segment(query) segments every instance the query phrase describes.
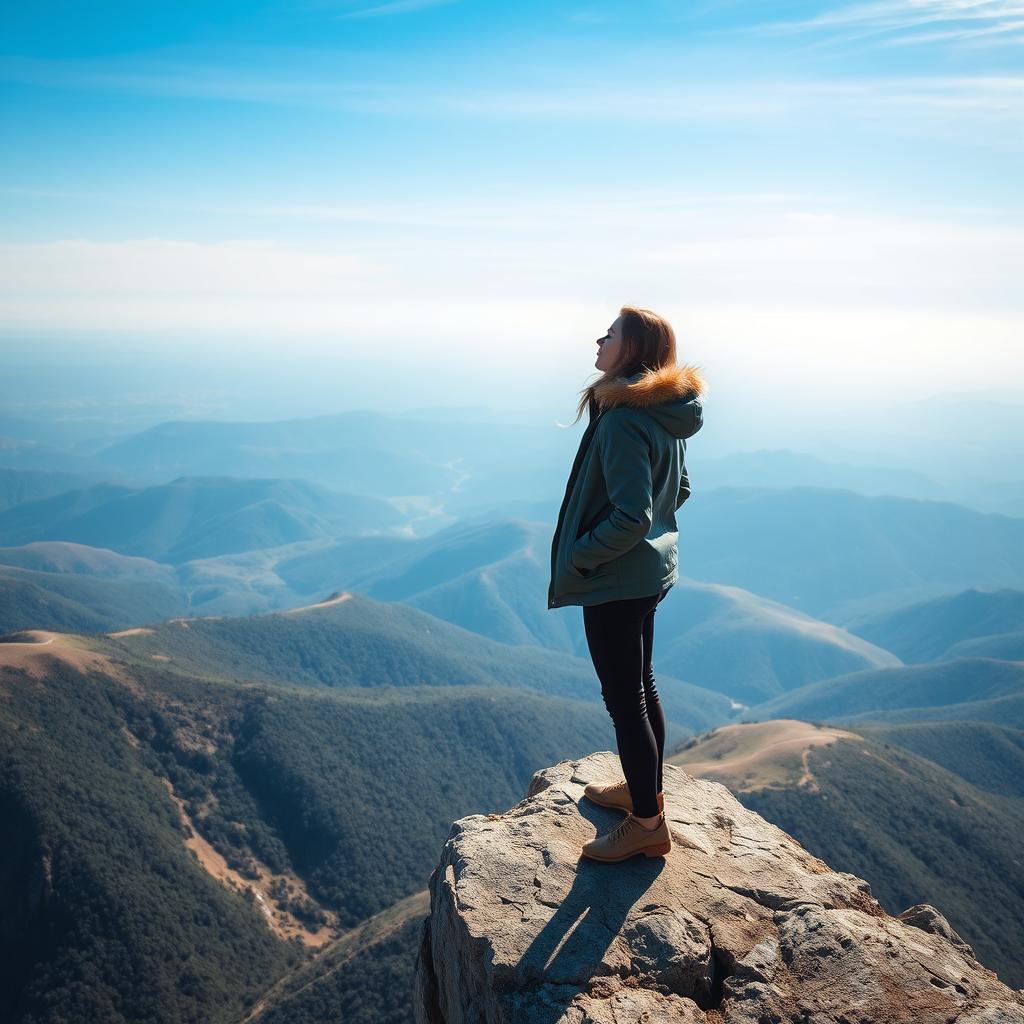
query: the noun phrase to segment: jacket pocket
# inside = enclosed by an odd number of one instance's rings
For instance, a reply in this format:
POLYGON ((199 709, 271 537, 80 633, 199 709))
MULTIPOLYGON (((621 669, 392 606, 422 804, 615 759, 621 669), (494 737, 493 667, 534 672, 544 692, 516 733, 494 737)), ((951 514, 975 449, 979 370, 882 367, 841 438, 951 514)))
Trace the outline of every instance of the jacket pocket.
POLYGON ((592 568, 587 570, 583 570, 578 568, 570 561, 568 565, 570 573, 578 578, 586 580, 590 580, 600 576, 606 575, 608 571, 606 567, 608 563, 600 563, 592 568))

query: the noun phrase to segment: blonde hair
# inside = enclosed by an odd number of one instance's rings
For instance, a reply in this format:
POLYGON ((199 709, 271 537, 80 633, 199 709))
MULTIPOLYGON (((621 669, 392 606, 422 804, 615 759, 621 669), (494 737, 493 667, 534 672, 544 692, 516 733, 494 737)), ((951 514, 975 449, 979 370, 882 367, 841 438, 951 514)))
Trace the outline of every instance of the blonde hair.
POLYGON ((649 309, 631 306, 624 306, 619 310, 623 320, 621 332, 622 342, 620 357, 615 366, 604 372, 602 376, 583 389, 572 424, 576 423, 591 403, 596 401, 594 391, 601 383, 616 378, 624 370, 641 368, 652 370, 676 363, 676 340, 674 331, 669 322, 649 309))

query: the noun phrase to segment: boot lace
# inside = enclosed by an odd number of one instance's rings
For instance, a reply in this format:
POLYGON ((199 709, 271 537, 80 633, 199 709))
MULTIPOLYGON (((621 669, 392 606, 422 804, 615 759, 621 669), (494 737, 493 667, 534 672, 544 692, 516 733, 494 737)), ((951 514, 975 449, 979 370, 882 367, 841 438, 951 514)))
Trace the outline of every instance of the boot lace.
POLYGON ((630 816, 625 819, 614 829, 610 835, 610 839, 613 841, 622 837, 626 832, 630 830, 635 820, 630 816))

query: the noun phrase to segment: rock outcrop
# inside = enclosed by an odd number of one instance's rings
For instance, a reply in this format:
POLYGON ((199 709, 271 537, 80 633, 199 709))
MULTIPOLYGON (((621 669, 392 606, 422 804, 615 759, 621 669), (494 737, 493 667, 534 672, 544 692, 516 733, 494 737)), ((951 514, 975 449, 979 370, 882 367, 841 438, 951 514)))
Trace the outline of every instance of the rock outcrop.
POLYGON ((872 898, 867 881, 832 869, 783 831, 742 806, 722 784, 692 777, 676 766, 665 765, 665 803, 674 845, 666 858, 637 857, 610 865, 581 858, 582 843, 612 827, 623 814, 596 806, 582 796, 586 783, 620 778, 618 757, 602 751, 578 761, 563 761, 534 775, 526 798, 503 814, 471 815, 454 822, 430 881, 430 906, 416 963, 415 1018, 418 1024, 468 1024, 474 1022, 529 1024, 625 1024, 629 1022, 793 1022, 799 1024, 883 1024, 896 1021, 918 1024, 1024 1024, 1024 994, 1008 987, 983 965, 935 908, 920 904, 893 918, 872 898))

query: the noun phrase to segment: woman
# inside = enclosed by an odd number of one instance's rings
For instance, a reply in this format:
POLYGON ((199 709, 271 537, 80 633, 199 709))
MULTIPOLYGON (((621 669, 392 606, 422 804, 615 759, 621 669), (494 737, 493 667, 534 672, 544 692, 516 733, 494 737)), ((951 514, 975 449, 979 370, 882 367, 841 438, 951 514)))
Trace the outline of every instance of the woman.
POLYGON ((691 493, 684 460, 686 441, 702 427, 705 381, 698 366, 676 364, 676 339, 669 323, 649 310, 625 306, 601 340, 595 365, 604 375, 584 390, 574 423, 587 407, 590 418, 571 470, 552 542, 548 608, 581 605, 589 650, 602 688, 603 699, 614 724, 624 779, 611 785, 588 784, 584 794, 595 803, 628 811, 626 819, 610 832, 584 845, 583 855, 600 861, 620 861, 642 852, 649 856, 664 856, 672 845, 663 811, 662 772, 665 738, 665 720, 651 669, 655 609, 677 579, 677 511, 691 493))

